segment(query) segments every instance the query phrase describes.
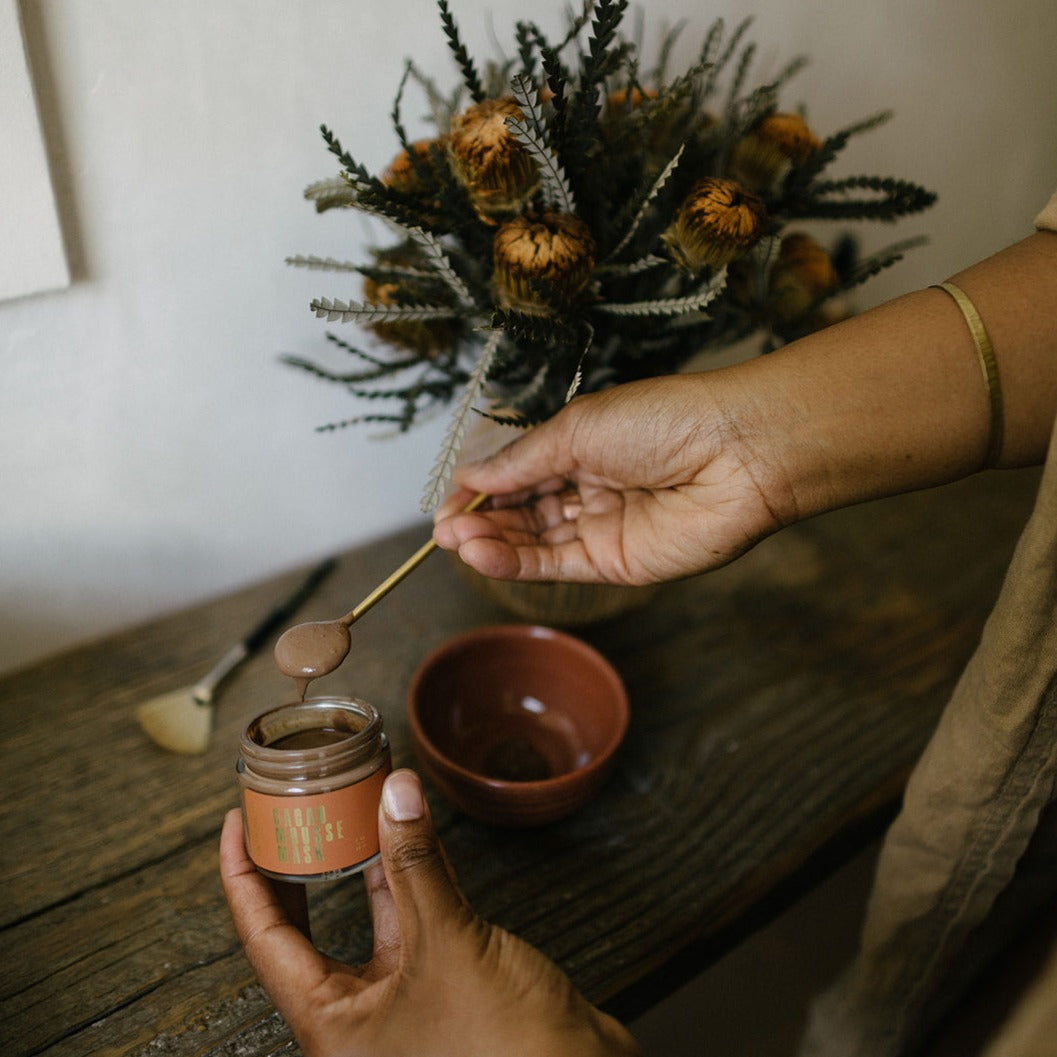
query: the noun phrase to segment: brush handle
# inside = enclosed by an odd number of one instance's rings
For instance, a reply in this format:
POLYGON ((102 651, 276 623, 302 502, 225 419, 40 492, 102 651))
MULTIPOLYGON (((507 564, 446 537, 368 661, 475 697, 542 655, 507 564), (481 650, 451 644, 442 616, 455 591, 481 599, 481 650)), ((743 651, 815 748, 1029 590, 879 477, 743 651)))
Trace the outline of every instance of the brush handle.
POLYGON ((336 558, 328 558, 314 567, 295 591, 260 620, 241 642, 230 648, 204 677, 195 684, 191 695, 202 705, 211 704, 213 695, 220 683, 244 661, 263 645, 271 633, 288 619, 311 594, 323 579, 330 574, 337 565, 336 558))
POLYGON ((248 656, 260 648, 274 630, 287 620, 314 591, 319 584, 337 567, 336 558, 328 558, 316 566, 293 593, 270 612, 252 629, 242 642, 248 656))
POLYGON ((227 652, 202 679, 195 684, 192 690, 192 696, 199 705, 211 705, 214 693, 221 682, 245 660, 249 657, 250 653, 243 641, 230 648, 227 652))

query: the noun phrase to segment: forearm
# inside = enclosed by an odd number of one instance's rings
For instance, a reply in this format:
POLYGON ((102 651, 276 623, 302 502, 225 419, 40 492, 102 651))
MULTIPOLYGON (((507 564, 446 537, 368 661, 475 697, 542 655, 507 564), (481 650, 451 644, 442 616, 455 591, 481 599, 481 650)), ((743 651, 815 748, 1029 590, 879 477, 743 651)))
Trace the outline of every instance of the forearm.
MULTIPOLYGON (((755 419, 775 460, 767 469, 782 521, 790 521, 854 502, 951 481, 982 468, 990 430, 988 394, 971 334, 955 302, 942 290, 930 289, 913 293, 800 340, 779 351, 717 375, 717 398, 732 407, 750 400, 757 408, 755 419)), ((1039 233, 952 278, 975 302, 996 351, 1005 409, 1004 440, 998 466, 1026 465, 1042 460, 1057 411, 1057 234, 1039 233)))

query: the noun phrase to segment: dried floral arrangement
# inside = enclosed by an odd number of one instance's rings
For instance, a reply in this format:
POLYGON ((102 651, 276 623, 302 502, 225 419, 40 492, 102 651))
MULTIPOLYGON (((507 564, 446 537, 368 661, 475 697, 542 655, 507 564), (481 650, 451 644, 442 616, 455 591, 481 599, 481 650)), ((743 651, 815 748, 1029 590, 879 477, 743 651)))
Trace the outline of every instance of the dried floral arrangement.
POLYGON ((794 225, 807 221, 890 221, 928 208, 935 196, 911 181, 881 176, 827 177, 827 171, 851 138, 881 125, 891 114, 880 113, 821 138, 797 111, 780 109, 779 94, 805 62, 797 58, 769 83, 747 87, 756 46, 747 40, 748 20, 729 32, 720 18, 710 27, 693 66, 673 77, 667 67, 679 30, 667 34, 651 67, 643 67, 638 46, 620 33, 628 0, 587 0, 561 40, 551 42, 530 20, 516 24, 516 56, 479 69, 467 51, 446 0, 437 0, 441 24, 461 78, 449 97, 408 61, 397 91, 391 118, 400 150, 384 173, 370 174, 324 126, 324 142, 341 163, 340 174, 309 186, 305 195, 319 211, 354 208, 384 219, 395 241, 373 249, 366 264, 304 256, 287 259, 295 266, 359 275, 356 299, 316 298, 310 307, 319 319, 358 323, 377 339, 370 351, 328 332, 328 340, 356 361, 350 371, 293 355, 283 359, 381 408, 320 429, 380 421, 406 430, 429 409, 454 402, 452 421, 423 496, 423 510, 433 509, 442 494, 473 413, 525 428, 553 415, 575 394, 681 369, 698 354, 762 332, 764 352, 846 314, 840 295, 899 260, 918 239, 900 242, 860 260, 855 237, 843 233, 829 249, 794 225), (428 102, 436 136, 410 141, 402 118, 403 97, 409 85, 418 85, 428 102))

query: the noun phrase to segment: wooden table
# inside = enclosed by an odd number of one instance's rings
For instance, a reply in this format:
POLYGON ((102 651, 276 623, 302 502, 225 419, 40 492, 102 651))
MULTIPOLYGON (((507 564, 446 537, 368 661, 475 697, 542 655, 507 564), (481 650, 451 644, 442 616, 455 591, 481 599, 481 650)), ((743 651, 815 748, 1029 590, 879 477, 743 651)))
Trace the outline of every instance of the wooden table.
MULTIPOLYGON (((1038 475, 1030 471, 980 476, 958 485, 837 512, 785 531, 723 571, 665 587, 645 610, 579 633, 610 657, 626 679, 634 718, 616 776, 593 804, 565 822, 529 834, 495 830, 468 820, 431 797, 443 839, 470 899, 483 915, 522 935, 559 962, 588 996, 622 1017, 632 1016, 707 964, 880 830, 978 634, 1030 505, 1038 475)), ((137 704, 161 691, 192 682, 301 576, 297 569, 263 584, 72 651, 0 680, 3 749, 0 1049, 7 1056, 295 1054, 288 1032, 253 979, 231 929, 217 876, 216 849, 222 813, 237 802, 233 768, 236 738, 249 717, 291 696, 266 650, 237 674, 223 698, 214 743, 201 757, 174 757, 148 743, 132 717, 137 704)), ((320 688, 364 696, 382 710, 398 764, 413 763, 403 707, 409 676, 427 651, 460 629, 508 618, 473 591, 448 557, 436 555, 356 626, 351 659, 320 688)), ((429 535, 423 525, 350 552, 298 619, 328 619, 345 611, 429 535)), ((362 882, 358 878, 310 890, 315 941, 342 959, 363 961, 371 946, 362 882)))

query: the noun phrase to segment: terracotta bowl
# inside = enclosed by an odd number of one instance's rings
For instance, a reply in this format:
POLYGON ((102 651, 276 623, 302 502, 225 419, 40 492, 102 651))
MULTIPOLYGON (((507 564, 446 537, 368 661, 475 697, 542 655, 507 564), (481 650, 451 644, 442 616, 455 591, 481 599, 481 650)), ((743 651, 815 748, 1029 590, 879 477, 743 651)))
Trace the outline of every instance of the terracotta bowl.
POLYGON ((615 754, 626 733, 629 715, 626 691, 618 674, 596 650, 569 634, 537 625, 485 626, 450 639, 425 658, 413 676, 409 692, 408 716, 413 742, 423 772, 449 801, 473 818, 496 825, 522 827, 542 825, 570 814, 596 794, 612 771, 615 754))

